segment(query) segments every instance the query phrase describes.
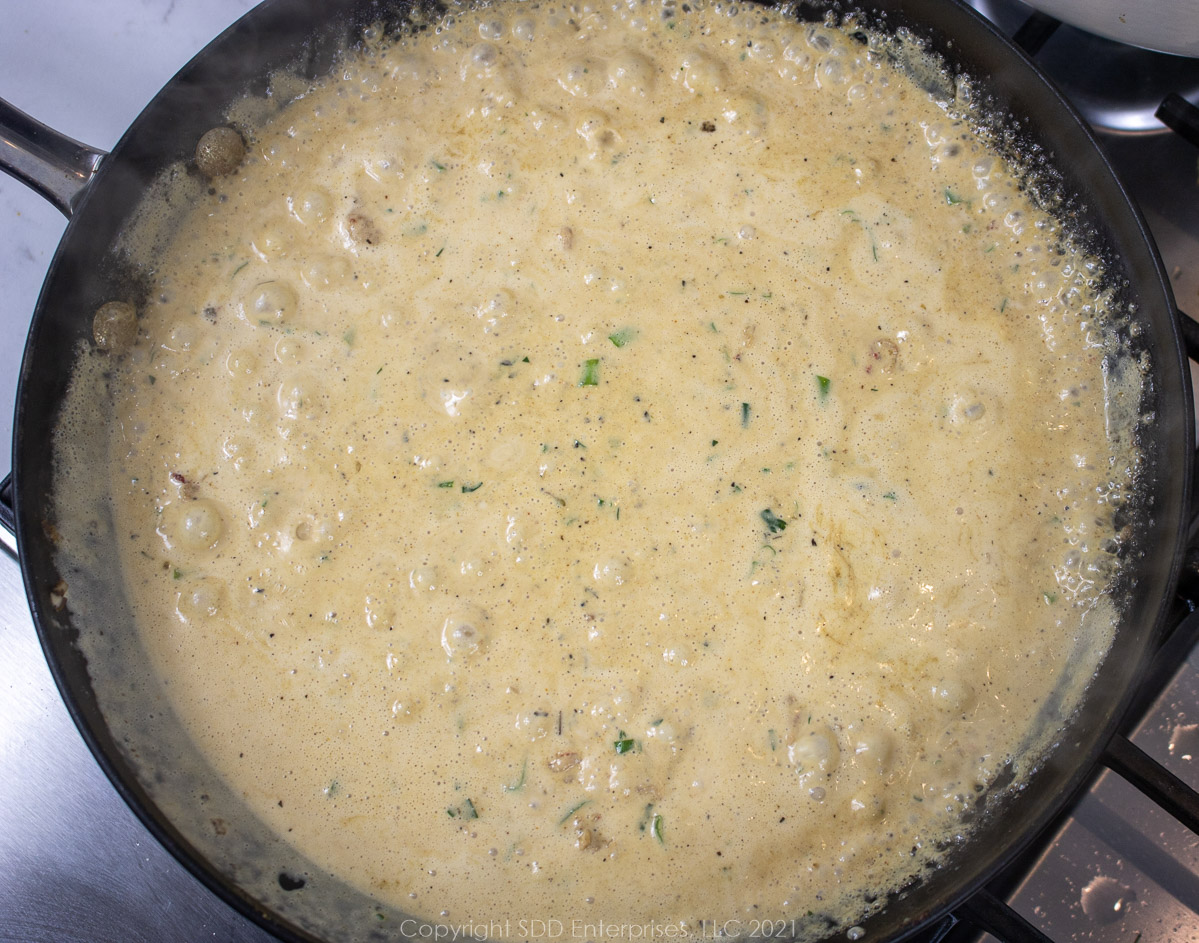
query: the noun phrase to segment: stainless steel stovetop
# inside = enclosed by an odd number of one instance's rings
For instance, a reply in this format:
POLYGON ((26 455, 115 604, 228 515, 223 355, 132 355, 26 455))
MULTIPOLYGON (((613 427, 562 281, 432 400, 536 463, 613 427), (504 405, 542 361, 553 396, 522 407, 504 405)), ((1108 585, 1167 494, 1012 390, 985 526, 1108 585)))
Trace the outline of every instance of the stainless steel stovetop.
MULTIPOLYGON (((38 645, 14 558, 0 552, 0 943, 140 941, 263 943, 274 938, 225 906, 167 854, 136 820, 96 765, 59 699, 38 645)), ((48 4, 6 2, 0 40, 0 96, 94 147, 110 147, 142 107, 184 62, 251 5, 248 0, 59 0, 48 4)), ((1112 773, 1104 773, 1008 898, 1014 908, 1060 943, 1199 943, 1199 840, 1112 773)), ((1036 57, 1098 127, 1100 140, 1142 210, 1159 245, 1180 308, 1199 316, 1199 150, 1162 128, 1152 114, 1161 95, 1172 90, 1199 104, 1199 60, 1134 54, 1062 26, 1050 36, 1036 57), (1112 88, 1128 93, 1113 102, 1112 88)), ((21 346, 40 285, 65 223, 52 208, 8 178, 0 175, 0 338, 0 442, 9 440, 21 346)), ((1199 654, 1198 648, 1183 660, 1132 739, 1190 785, 1199 789, 1199 654)), ((1032 11, 1015 0, 970 0, 1011 36, 1032 11)), ((0 451, 0 476, 9 469, 8 456, 0 451)))

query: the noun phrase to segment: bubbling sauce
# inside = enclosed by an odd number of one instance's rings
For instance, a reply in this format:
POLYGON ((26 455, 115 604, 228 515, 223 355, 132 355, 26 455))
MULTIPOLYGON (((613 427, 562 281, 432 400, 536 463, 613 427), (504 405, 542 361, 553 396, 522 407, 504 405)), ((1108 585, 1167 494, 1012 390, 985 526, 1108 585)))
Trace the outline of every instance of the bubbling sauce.
POLYGON ((778 917, 800 936, 852 925, 967 833, 962 817, 1004 770, 1024 777, 1054 737, 1039 718, 1072 662, 1084 682, 1111 642, 1116 505, 1136 462, 1105 426, 1103 273, 1020 188, 1017 174, 944 106, 849 31, 726 3, 509 3, 456 11, 404 37, 370 40, 266 124, 246 130, 246 159, 202 196, 154 267, 156 286, 116 380, 110 475, 123 572, 142 638, 194 740, 235 790, 298 849, 383 902, 437 923, 487 925, 492 936, 571 935, 575 925, 678 926, 686 935, 778 917))

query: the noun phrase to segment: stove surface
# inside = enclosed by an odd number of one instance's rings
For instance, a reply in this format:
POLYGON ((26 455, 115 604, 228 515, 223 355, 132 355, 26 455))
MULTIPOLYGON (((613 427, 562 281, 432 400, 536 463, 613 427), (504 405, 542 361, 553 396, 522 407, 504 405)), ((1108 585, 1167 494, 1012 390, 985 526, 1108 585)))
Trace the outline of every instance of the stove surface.
MULTIPOLYGON (((0 941, 220 941, 262 943, 273 938, 216 899, 159 846, 126 807, 86 749, 55 690, 29 617, 17 563, 0 551, 0 770, 0 941)), ((7 4, 0 39, 0 96, 57 129, 95 147, 110 148, 144 105, 187 59, 251 6, 250 0, 60 0, 53 4, 7 4)), ((1011 899, 1017 909, 1061 943, 1195 943, 1199 937, 1199 840, 1106 773, 1011 899)), ((1080 55, 1069 48, 1072 30, 1064 26, 1050 37, 1037 59, 1056 69, 1108 128, 1099 131, 1101 141, 1157 239, 1179 306, 1199 316, 1199 153, 1145 116, 1158 79, 1137 80, 1138 102, 1091 105, 1098 83, 1076 74, 1080 55)), ((31 312, 65 222, 48 204, 0 173, 0 285, 0 332, 10 340, 0 346, 0 441, 9 441, 20 355, 31 312)), ((1133 739, 1193 786, 1199 789, 1199 652, 1193 652, 1133 739)), ((1166 62, 1171 88, 1199 102, 1199 59, 1166 62)), ((972 0, 1010 34, 1031 11, 1015 0, 972 0)), ((1139 66, 1119 53, 1125 74, 1140 75, 1139 66)), ((0 476, 11 467, 7 453, 0 455, 0 476)))

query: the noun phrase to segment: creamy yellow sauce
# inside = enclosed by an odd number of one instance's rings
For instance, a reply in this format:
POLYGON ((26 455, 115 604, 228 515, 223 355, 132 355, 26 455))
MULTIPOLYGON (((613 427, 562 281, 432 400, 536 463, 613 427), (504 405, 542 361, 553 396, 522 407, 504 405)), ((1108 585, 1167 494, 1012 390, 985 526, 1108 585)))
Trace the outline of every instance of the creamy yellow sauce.
POLYGON ((717 5, 505 3, 448 18, 414 37, 369 43, 265 126, 246 130, 249 154, 236 172, 215 179, 155 267, 156 291, 118 375, 111 469, 122 569, 144 641, 191 736, 236 791, 302 852, 393 907, 445 926, 477 925, 496 937, 576 937, 579 923, 748 932, 777 917, 799 936, 860 921, 877 896, 914 878, 964 833, 960 817, 1008 765, 1024 776, 1054 735, 1037 720, 1071 660, 1093 667, 1108 646, 1113 504, 1129 464, 1106 432, 1098 271, 1019 190, 1014 173, 925 92, 844 31, 717 5))

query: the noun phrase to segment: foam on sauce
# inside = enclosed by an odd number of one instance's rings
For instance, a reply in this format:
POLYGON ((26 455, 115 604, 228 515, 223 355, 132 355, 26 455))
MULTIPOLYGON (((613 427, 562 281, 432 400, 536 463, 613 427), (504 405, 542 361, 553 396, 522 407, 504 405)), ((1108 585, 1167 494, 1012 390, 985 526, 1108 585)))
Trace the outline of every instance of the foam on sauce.
POLYGON ((851 925, 965 834, 962 816, 1004 770, 1024 776, 1054 737, 1042 711, 1076 694, 1109 645, 1115 615, 1104 597, 1115 562, 1112 514, 1134 466, 1125 441, 1106 433, 1100 271, 1020 192, 1014 172, 906 77, 841 30, 720 4, 507 4, 456 13, 416 36, 370 44, 261 128, 239 173, 215 181, 154 267, 158 287, 116 381, 111 478, 123 572, 142 638, 195 742, 240 794, 301 851, 391 905, 443 924, 541 920, 638 925, 790 919, 801 934, 851 925))

